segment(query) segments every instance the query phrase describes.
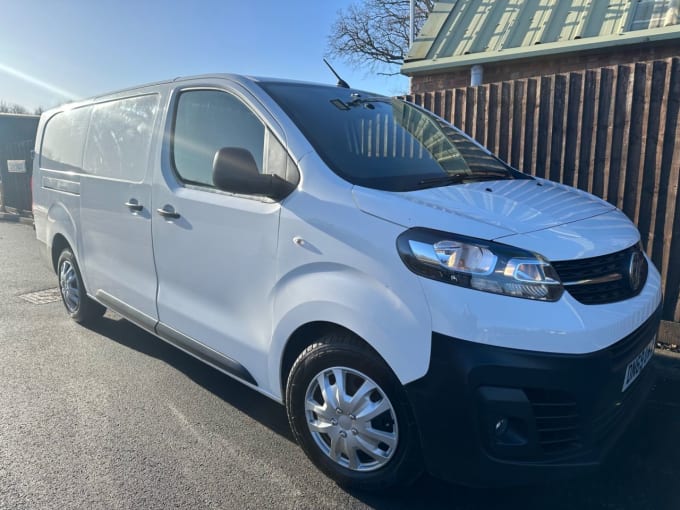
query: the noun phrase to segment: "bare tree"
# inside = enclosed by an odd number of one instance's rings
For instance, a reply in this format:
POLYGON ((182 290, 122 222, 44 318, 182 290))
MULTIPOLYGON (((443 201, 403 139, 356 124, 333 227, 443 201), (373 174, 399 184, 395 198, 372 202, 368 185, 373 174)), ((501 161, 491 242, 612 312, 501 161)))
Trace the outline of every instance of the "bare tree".
POLYGON ((27 114, 28 110, 20 105, 13 103, 7 103, 4 101, 0 101, 0 113, 23 114, 27 114))
MULTIPOLYGON (((402 64, 409 48, 409 36, 410 0, 365 0, 360 4, 352 4, 345 9, 338 12, 338 18, 332 26, 328 40, 329 44, 328 55, 338 57, 355 66, 368 64, 372 69, 383 68, 402 64)), ((434 6, 434 0, 415 0, 415 32, 419 31, 434 6)), ((381 74, 397 74, 397 71, 381 74)))

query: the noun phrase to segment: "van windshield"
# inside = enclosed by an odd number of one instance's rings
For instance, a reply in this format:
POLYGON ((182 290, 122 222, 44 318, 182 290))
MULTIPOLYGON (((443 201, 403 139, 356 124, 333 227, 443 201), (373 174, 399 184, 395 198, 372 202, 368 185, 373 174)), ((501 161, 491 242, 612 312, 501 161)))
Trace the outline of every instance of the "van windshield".
POLYGON ((378 96, 362 91, 320 85, 274 82, 262 82, 261 86, 280 105, 310 142, 320 156, 333 171, 351 183, 372 188, 394 191, 405 191, 478 181, 532 178, 517 171, 484 150, 455 128, 428 112, 400 99, 378 96))

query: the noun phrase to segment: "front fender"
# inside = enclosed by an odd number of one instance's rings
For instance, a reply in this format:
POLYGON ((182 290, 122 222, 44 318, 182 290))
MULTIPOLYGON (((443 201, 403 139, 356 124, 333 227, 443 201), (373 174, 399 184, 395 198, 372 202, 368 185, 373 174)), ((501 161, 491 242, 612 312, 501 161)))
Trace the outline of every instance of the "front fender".
POLYGON ((274 327, 268 367, 273 392, 280 398, 280 386, 274 381, 280 381, 283 352, 290 337, 299 328, 310 322, 322 321, 339 325, 351 331, 363 339, 378 352, 403 384, 424 376, 429 367, 431 343, 431 318, 422 288, 416 278, 403 278, 389 286, 369 274, 350 267, 331 263, 316 263, 300 267, 283 278, 278 285, 274 307, 274 327))

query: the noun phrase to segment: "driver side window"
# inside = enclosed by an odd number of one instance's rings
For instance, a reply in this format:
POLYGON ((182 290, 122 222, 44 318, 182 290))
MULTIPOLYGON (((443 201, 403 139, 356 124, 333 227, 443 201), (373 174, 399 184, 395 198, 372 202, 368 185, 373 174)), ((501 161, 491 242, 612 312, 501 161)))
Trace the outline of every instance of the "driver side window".
POLYGON ((212 176, 212 165, 215 154, 221 147, 236 147, 246 149, 252 154, 260 173, 263 173, 264 162, 265 128, 263 124, 248 107, 232 94, 215 90, 191 90, 180 93, 176 112, 172 145, 172 153, 175 169, 180 179, 186 183, 214 187, 212 176))

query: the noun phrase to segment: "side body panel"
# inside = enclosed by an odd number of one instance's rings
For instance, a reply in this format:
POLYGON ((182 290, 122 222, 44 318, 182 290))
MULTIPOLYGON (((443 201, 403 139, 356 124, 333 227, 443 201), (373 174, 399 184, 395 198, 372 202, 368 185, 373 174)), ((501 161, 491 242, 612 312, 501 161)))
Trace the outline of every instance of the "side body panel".
POLYGON ((83 164, 84 173, 81 180, 81 226, 82 250, 81 271, 88 275, 89 286, 88 291, 109 307, 120 301, 143 315, 151 325, 156 318, 156 278, 151 237, 151 166, 158 142, 159 122, 158 108, 161 98, 154 88, 149 96, 136 94, 94 104, 91 113, 83 164))
POLYGON ((153 189, 154 210, 152 217, 154 252, 159 283, 157 302, 159 320, 161 324, 244 365, 262 390, 267 391, 266 358, 272 330, 272 288, 275 283, 280 204, 267 199, 241 196, 182 183, 174 171, 170 145, 176 96, 181 90, 209 88, 233 93, 260 115, 264 124, 271 125, 275 121, 259 111, 257 103, 244 89, 228 81, 206 79, 193 82, 181 82, 174 91, 164 124, 167 135, 156 168, 153 189), (159 215, 156 209, 171 206, 180 217, 170 218, 159 215))
POLYGON ((122 303, 149 318, 152 324, 156 316, 156 279, 151 240, 151 223, 150 160, 154 150, 157 114, 159 97, 154 87, 118 96, 114 95, 98 101, 86 101, 70 109, 44 116, 36 146, 36 180, 35 184, 37 237, 50 248, 58 234, 64 236, 75 254, 89 295, 107 304, 122 303), (61 114, 80 135, 64 138, 63 125, 52 139, 49 157, 45 157, 44 132, 50 133, 50 123, 61 114), (149 94, 144 96, 148 107, 139 109, 139 94, 149 94), (70 159, 68 167, 59 161, 66 153, 70 159), (41 162, 55 170, 40 168, 41 162), (114 298, 107 303, 106 296, 114 298), (59 147, 65 147, 63 154, 59 147))
POLYGON ((149 183, 131 183, 87 176, 82 180, 81 211, 81 231, 83 249, 81 256, 81 272, 87 275, 88 292, 100 298, 103 291, 145 315, 152 318, 156 317, 156 278, 151 241, 151 193, 149 183), (133 198, 144 207, 141 211, 131 211, 124 204, 133 198))
POLYGON ((74 172, 68 173, 51 171, 41 167, 41 154, 44 131, 51 114, 46 112, 41 117, 37 130, 33 164, 32 190, 34 223, 37 240, 42 243, 48 264, 52 267, 51 252, 54 237, 58 234, 62 234, 78 255, 79 249, 78 228, 80 216, 80 175, 74 172))
MULTIPOLYGON (((80 236, 80 202, 81 176, 77 174, 66 174, 45 169, 39 167, 37 156, 34 171, 34 204, 33 209, 37 240, 44 243, 49 264, 52 265, 51 253, 54 239, 58 235, 63 236, 71 247, 78 259, 81 247, 80 236)), ((88 288, 88 278, 83 275, 86 286, 88 288)))
MULTIPOLYGON (((77 259, 79 259, 81 249, 80 226, 81 174, 76 172, 54 171, 41 166, 43 141, 46 127, 49 121, 56 112, 45 112, 41 117, 38 127, 34 153, 32 185, 34 223, 37 240, 42 243, 43 251, 50 268, 53 264, 52 251, 54 239, 58 236, 62 236, 71 247, 77 259)), ((82 274, 86 288, 90 288, 87 276, 82 274)))

